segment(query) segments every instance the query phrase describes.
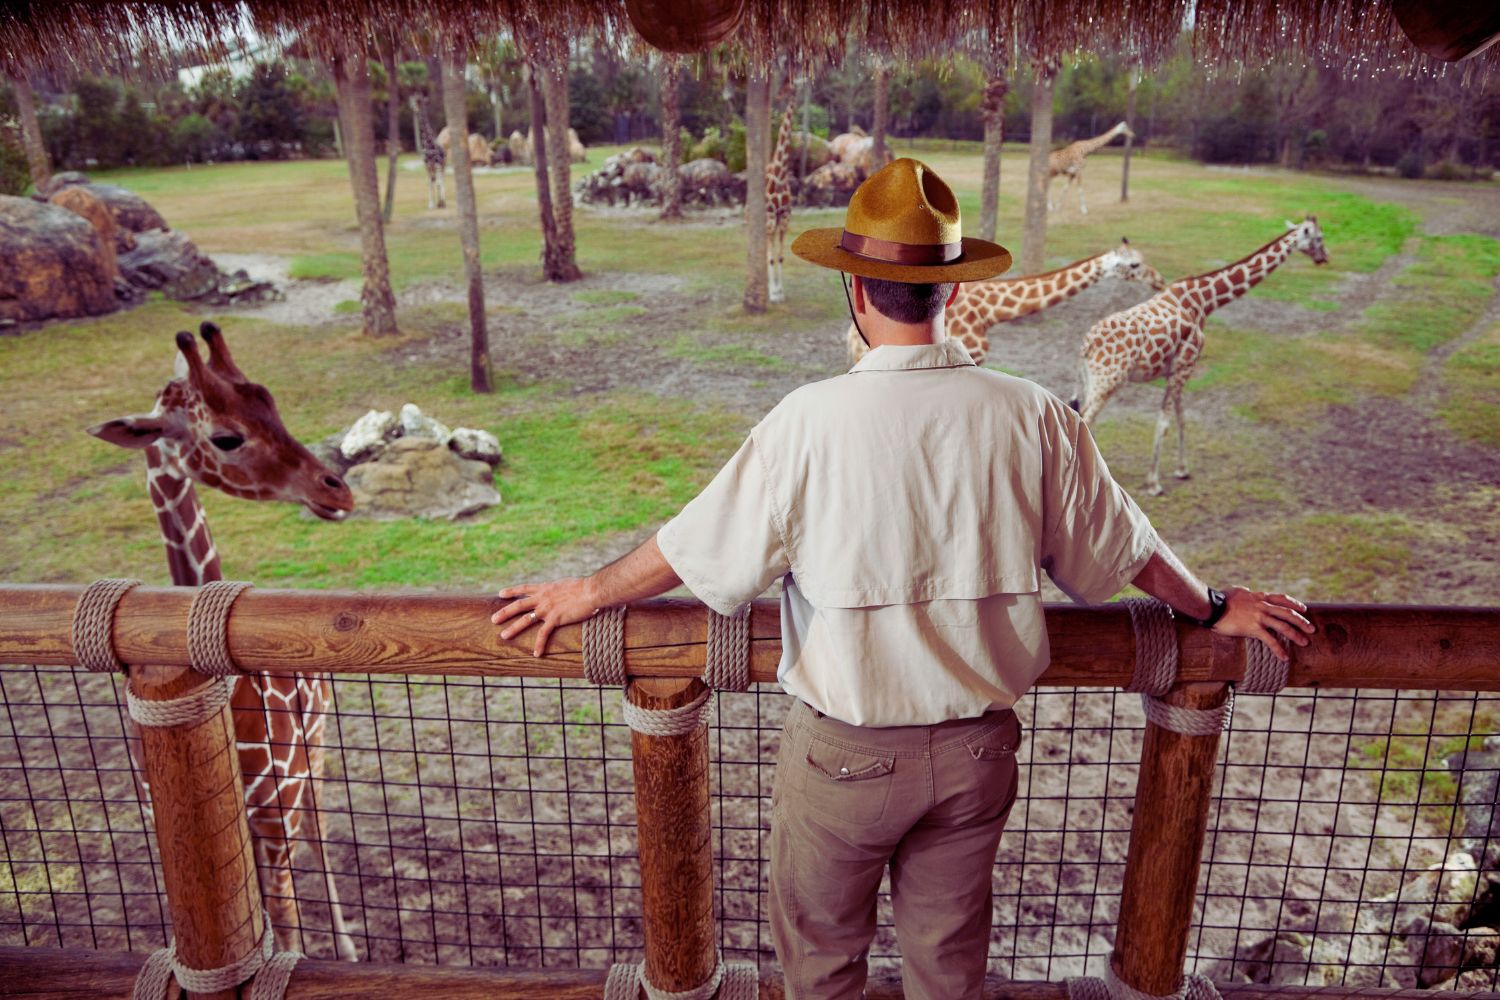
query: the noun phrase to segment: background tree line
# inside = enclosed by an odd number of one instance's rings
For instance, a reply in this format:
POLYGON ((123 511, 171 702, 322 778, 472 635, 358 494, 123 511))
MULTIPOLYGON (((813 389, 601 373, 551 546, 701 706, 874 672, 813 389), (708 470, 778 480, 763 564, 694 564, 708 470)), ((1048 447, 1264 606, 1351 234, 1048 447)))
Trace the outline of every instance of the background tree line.
MULTIPOLYGON (((1346 78, 1330 71, 1282 65, 1248 65, 1211 74, 1194 62, 1186 37, 1175 56, 1139 80, 1133 125, 1140 143, 1167 147, 1209 163, 1275 163, 1294 168, 1394 169, 1403 176, 1489 177, 1500 154, 1500 83, 1463 87, 1456 79, 1346 78)), ((68 168, 336 155, 339 143, 334 87, 323 67, 306 60, 288 58, 256 64, 246 76, 213 69, 188 88, 175 79, 42 78, 35 81, 42 132, 53 163, 68 168)), ((570 55, 569 96, 571 123, 586 144, 656 141, 660 131, 660 71, 600 39, 575 41, 570 55)), ((985 71, 974 59, 960 56, 894 67, 889 86, 890 135, 982 141, 985 71)), ((708 154, 744 167, 744 78, 711 55, 684 63, 679 90, 685 159, 708 154)), ((1100 133, 1126 116, 1132 69, 1122 58, 1084 57, 1066 62, 1054 87, 1054 137, 1059 143, 1100 133)), ((531 127, 523 62, 510 42, 497 42, 470 63, 466 97, 469 128, 494 140, 531 127)), ((874 97, 869 57, 858 54, 817 74, 797 95, 796 123, 825 136, 873 123, 874 97)), ((402 100, 398 128, 404 149, 413 148, 410 94, 427 93, 432 109, 442 101, 429 85, 429 64, 399 60, 394 84, 402 100)), ((14 95, 0 88, 0 190, 24 189, 25 171, 14 130, 14 95)), ((1021 69, 1005 97, 1004 132, 1007 140, 1030 139, 1031 74, 1021 69)), ((370 60, 376 138, 385 148, 389 78, 380 60, 370 60)), ((433 131, 442 127, 441 115, 430 112, 433 131)))

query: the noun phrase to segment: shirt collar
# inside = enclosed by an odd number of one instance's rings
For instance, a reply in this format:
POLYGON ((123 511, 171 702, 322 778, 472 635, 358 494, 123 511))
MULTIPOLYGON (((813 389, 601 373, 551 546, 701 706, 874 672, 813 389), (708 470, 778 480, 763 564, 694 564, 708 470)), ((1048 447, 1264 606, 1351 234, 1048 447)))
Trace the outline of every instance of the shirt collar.
POLYGON ((903 345, 882 345, 869 350, 859 362, 850 369, 851 373, 870 371, 894 371, 974 366, 973 360, 959 341, 946 338, 939 343, 907 346, 903 345))

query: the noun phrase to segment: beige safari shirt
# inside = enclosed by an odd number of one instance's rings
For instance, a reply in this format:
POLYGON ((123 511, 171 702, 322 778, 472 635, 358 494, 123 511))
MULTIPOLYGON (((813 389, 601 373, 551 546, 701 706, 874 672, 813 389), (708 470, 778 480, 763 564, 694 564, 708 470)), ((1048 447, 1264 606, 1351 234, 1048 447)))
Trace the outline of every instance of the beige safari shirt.
POLYGON ((1114 481, 1080 417, 1056 397, 1029 381, 976 367, 958 342, 877 347, 845 375, 795 389, 765 417, 714 480, 656 535, 663 555, 687 587, 711 608, 728 615, 783 576, 781 685, 813 708, 850 724, 868 726, 931 724, 1013 706, 1049 663, 1038 568, 1076 600, 1098 602, 1115 594, 1139 572, 1155 549, 1156 536, 1144 513, 1114 481))

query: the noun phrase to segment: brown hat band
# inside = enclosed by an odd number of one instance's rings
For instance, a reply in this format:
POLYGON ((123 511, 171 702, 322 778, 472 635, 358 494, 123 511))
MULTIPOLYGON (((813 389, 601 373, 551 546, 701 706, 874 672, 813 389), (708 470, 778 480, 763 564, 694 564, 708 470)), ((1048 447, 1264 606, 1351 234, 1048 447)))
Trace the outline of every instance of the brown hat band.
POLYGON ((840 240, 840 247, 846 251, 873 261, 910 265, 938 265, 950 263, 962 256, 963 247, 961 242, 937 244, 909 244, 864 236, 844 230, 840 240))

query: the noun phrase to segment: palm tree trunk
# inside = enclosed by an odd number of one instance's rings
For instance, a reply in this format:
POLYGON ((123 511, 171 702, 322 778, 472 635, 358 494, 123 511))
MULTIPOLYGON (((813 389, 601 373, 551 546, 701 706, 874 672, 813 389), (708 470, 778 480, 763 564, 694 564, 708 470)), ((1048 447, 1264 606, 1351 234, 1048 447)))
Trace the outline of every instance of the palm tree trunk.
POLYGON ((981 105, 981 113, 984 124, 984 150, 982 188, 980 210, 980 235, 982 239, 993 241, 997 233, 1001 159, 1004 128, 1004 103, 1008 90, 1004 57, 997 57, 992 62, 981 105))
POLYGON ((765 68, 752 69, 747 81, 745 122, 746 127, 747 178, 746 201, 747 260, 747 278, 742 307, 749 313, 765 313, 768 303, 768 234, 766 224, 766 172, 767 168, 771 80, 765 68))
POLYGON ((449 55, 441 63, 441 87, 450 140, 449 158, 454 170, 456 207, 466 276, 471 335, 470 375, 472 392, 493 393, 483 290, 476 202, 468 145, 467 114, 465 88, 465 63, 461 57, 449 55))
POLYGON ((669 55, 664 58, 663 74, 661 90, 663 145, 665 160, 664 196, 661 219, 678 219, 682 217, 681 202, 681 177, 679 171, 682 156, 679 95, 680 61, 674 56, 669 55))
POLYGON ((1051 62, 1039 62, 1032 96, 1030 152, 1027 195, 1020 271, 1029 275, 1042 271, 1045 259, 1045 240, 1047 221, 1047 189, 1049 178, 1049 158, 1052 143, 1053 85, 1057 70, 1051 62))
POLYGON ((28 78, 24 72, 17 72, 11 77, 22 130, 22 139, 34 187, 40 193, 50 179, 51 168, 36 113, 34 98, 28 78))
POLYGON ((393 217, 394 195, 401 147, 399 129, 400 105, 400 92, 394 42, 388 40, 382 47, 383 63, 387 78, 387 146, 388 164, 387 181, 383 212, 383 221, 388 224, 393 217))
POLYGON ((889 112, 889 93, 891 66, 882 58, 877 60, 875 67, 873 119, 871 133, 873 138, 872 147, 873 169, 877 170, 889 161, 890 153, 887 144, 887 136, 889 112))
POLYGON ((538 78, 538 70, 535 63, 528 66, 527 77, 530 95, 530 109, 533 165, 535 173, 540 226, 543 239, 541 253, 544 277, 550 281, 559 281, 560 261, 557 250, 557 232, 552 208, 546 146, 541 137, 545 134, 545 107, 538 78))
POLYGON ((557 236, 556 244, 558 266, 551 280, 563 282, 579 280, 582 274, 576 263, 576 245, 572 219, 571 158, 568 139, 569 107, 567 51, 564 42, 561 51, 552 50, 542 82, 543 99, 546 105, 546 128, 537 134, 545 137, 552 178, 552 204, 557 236))
POLYGON ((397 333, 394 296, 391 289, 388 261, 381 219, 372 117, 371 85, 364 54, 357 51, 335 57, 332 66, 337 92, 344 147, 349 167, 357 217, 359 222, 364 283, 361 296, 365 334, 377 336, 397 333))
POLYGON ((1133 143, 1134 119, 1138 87, 1140 80, 1140 70, 1132 66, 1128 92, 1125 120, 1131 131, 1126 133, 1122 174, 1121 202, 1128 202, 1129 194, 1129 177, 1133 143))

